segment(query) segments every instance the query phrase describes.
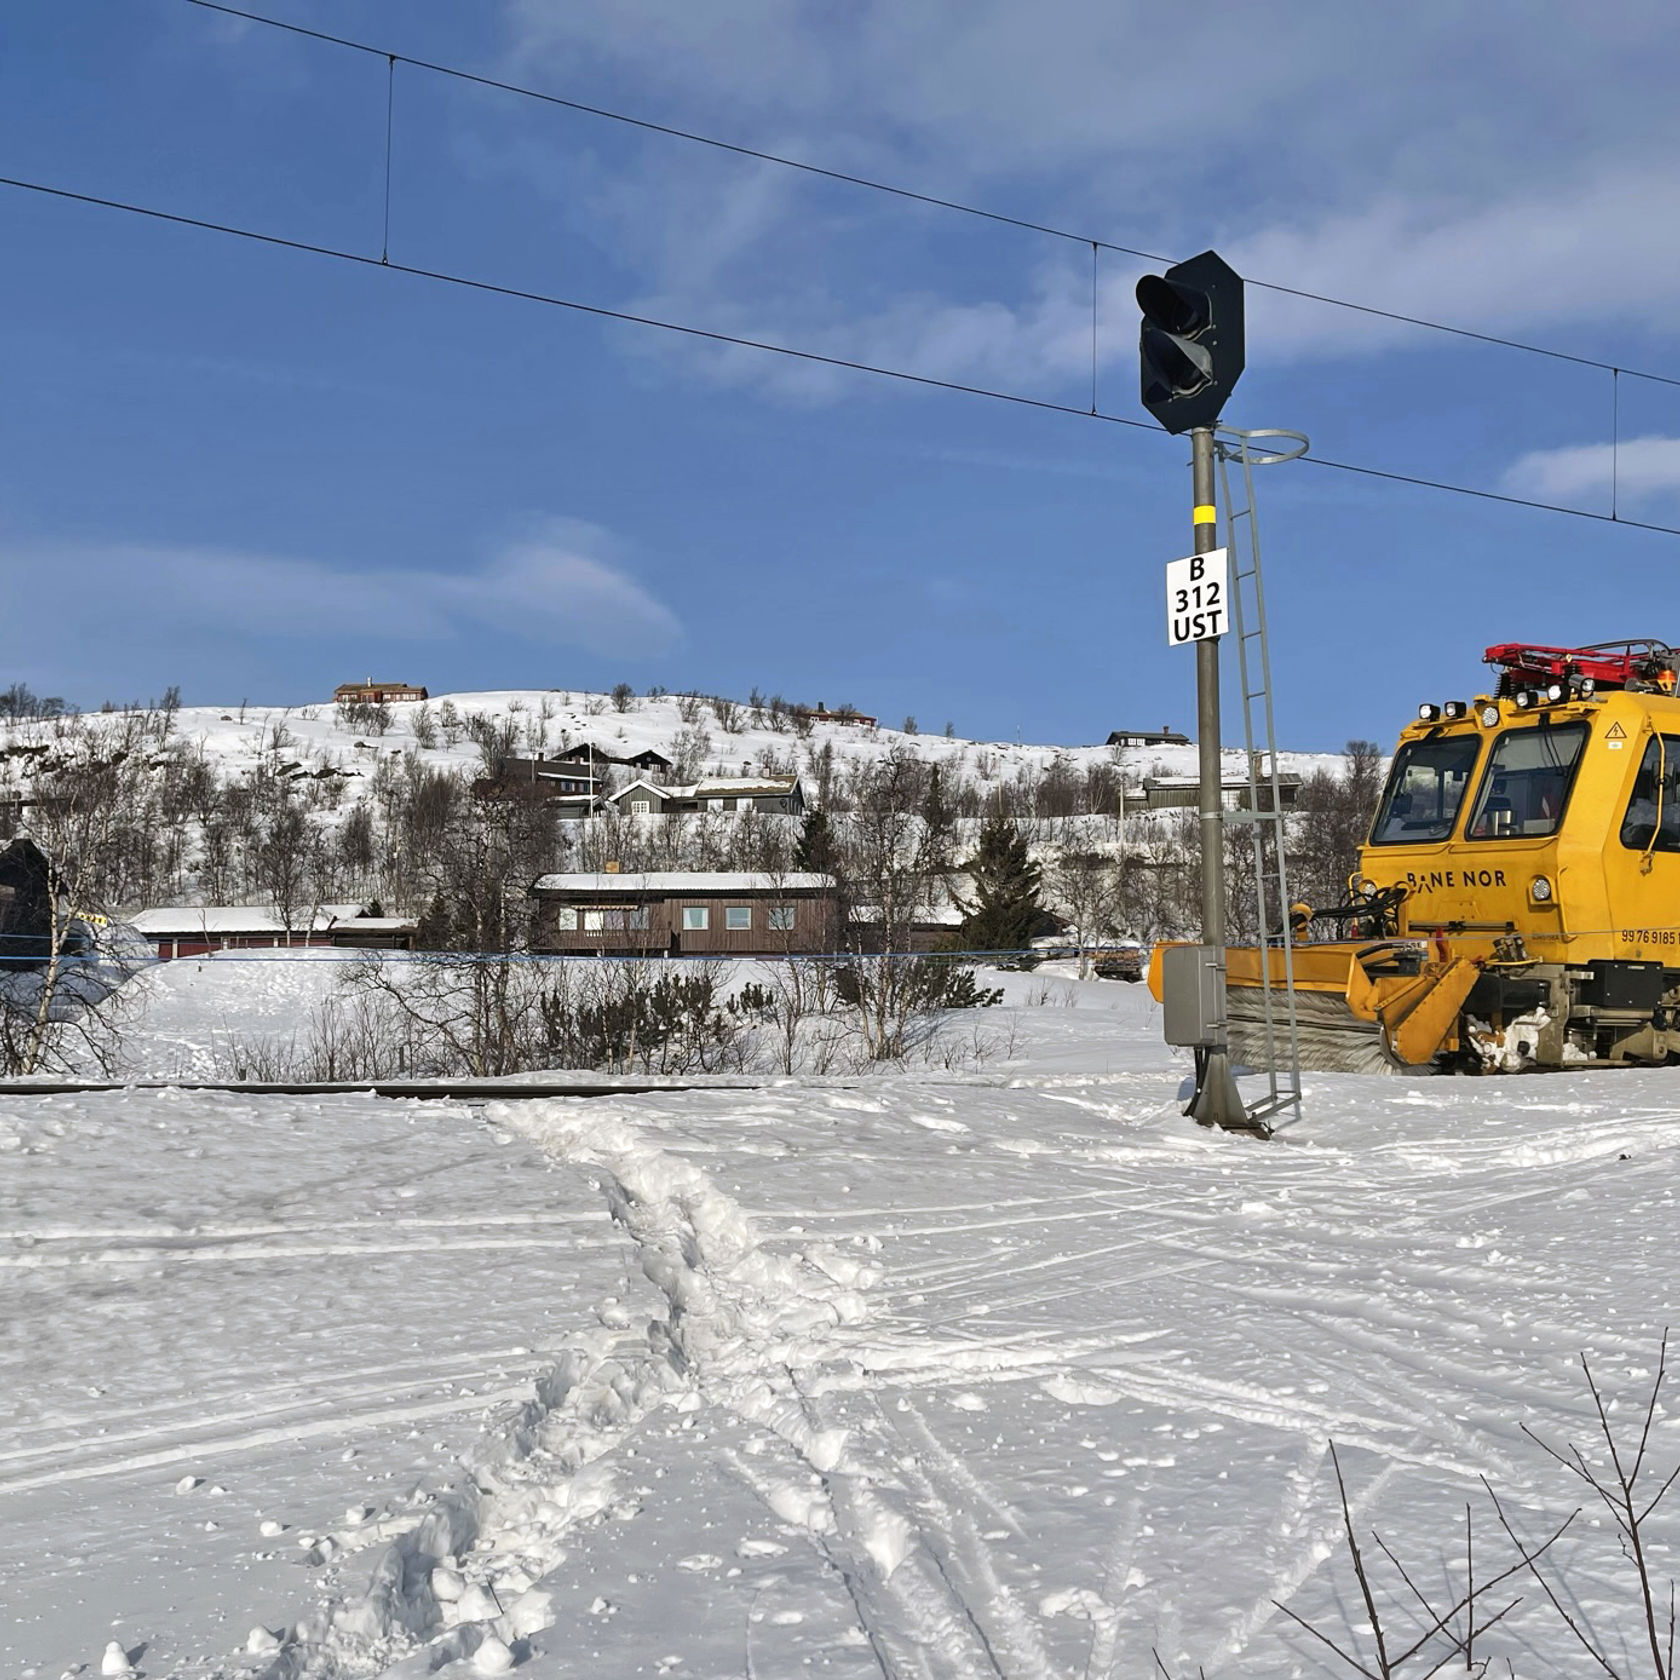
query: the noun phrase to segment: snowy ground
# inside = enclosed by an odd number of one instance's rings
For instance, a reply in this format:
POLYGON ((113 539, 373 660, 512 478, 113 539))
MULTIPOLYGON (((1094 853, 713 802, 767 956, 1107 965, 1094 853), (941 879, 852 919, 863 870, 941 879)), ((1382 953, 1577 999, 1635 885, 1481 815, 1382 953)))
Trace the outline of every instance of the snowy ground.
MULTIPOLYGON (((1587 1350, 1616 1394, 1635 1394, 1673 1310, 1680 1073, 1605 1073, 1502 1080, 1311 1079, 1304 1119, 1270 1144, 1206 1134, 1178 1114, 1182 1077, 1142 987, 1009 977, 1016 1060, 955 1081, 927 1071, 837 1084, 486 1106, 169 1094, 3 1099, 0 1116, 0 1674, 96 1673, 112 1639, 145 1676, 581 1675, 1079 1677, 1147 1675, 1155 1648, 1173 1675, 1266 1677, 1326 1671, 1274 1598, 1339 1636, 1358 1599, 1337 1542, 1332 1439, 1361 1513, 1434 1590, 1474 1502, 1481 1571, 1503 1550, 1477 1478, 1487 1475, 1525 1530, 1562 1519, 1580 1499, 1521 1430, 1586 1440, 1592 1411, 1573 1360, 1587 1350)), ((1579 1609, 1608 1640, 1634 1639, 1605 1528, 1558 1548, 1579 1609)), ((1484 1641, 1528 1675, 1592 1671, 1530 1583, 1525 1605, 1484 1641)), ((184 1056, 210 1016, 215 964, 177 965, 175 1010, 156 1004, 148 1032, 184 1056)), ((1665 1415, 1653 1450, 1669 1466, 1680 1449, 1665 1415)))

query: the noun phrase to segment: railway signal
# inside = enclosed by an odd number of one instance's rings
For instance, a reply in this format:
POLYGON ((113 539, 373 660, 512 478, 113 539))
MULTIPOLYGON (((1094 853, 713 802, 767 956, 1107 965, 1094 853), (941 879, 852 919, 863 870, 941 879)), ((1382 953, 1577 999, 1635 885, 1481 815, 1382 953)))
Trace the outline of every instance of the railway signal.
MULTIPOLYGON (((1215 252, 1209 251, 1138 281, 1135 294, 1142 314, 1139 343, 1142 405, 1171 434, 1191 433, 1194 558, 1210 556, 1217 546, 1217 512, 1214 502, 1214 429, 1245 362, 1242 279, 1215 252)), ((1251 1120, 1230 1068, 1225 998, 1226 931, 1220 731, 1219 632, 1204 616, 1199 627, 1192 618, 1184 636, 1169 616, 1170 639, 1196 641, 1200 834, 1203 894, 1202 941, 1195 960, 1203 972, 1182 995, 1186 1035, 1171 1041, 1192 1044, 1196 1052, 1196 1090, 1187 1111, 1203 1124, 1250 1132, 1266 1130, 1251 1120)))
POLYGON ((1243 280, 1216 253, 1209 251, 1169 268, 1163 276, 1145 275, 1137 282, 1136 295, 1141 311, 1140 360, 1142 404, 1168 432, 1175 434, 1215 425, 1245 366, 1243 280))

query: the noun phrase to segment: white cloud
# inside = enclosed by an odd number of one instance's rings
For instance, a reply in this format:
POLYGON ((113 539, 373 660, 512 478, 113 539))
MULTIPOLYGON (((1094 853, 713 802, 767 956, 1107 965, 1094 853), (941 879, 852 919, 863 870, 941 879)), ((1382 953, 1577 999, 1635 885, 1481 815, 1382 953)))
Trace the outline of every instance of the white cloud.
POLYGON ((1504 474, 1501 487, 1510 493, 1572 506, 1609 497, 1613 480, 1618 500, 1635 500, 1680 491, 1680 437, 1650 435, 1623 440, 1614 452, 1609 444, 1594 444, 1535 451, 1521 456, 1504 474))
POLYGON ((1210 0, 1186 14, 1139 0, 859 0, 840 8, 779 0, 504 0, 511 55, 520 68, 636 85, 664 109, 727 120, 731 137, 758 142, 769 128, 796 131, 810 142, 923 160, 964 176, 1020 179, 1051 168, 1086 170, 1084 202, 1104 190, 1103 173, 1124 176, 1130 191, 1181 202, 1206 179, 1278 187, 1281 169, 1310 171, 1320 191, 1374 165, 1393 177, 1478 179, 1491 170, 1546 168, 1549 156, 1580 152, 1583 129, 1661 124, 1661 98, 1674 58, 1671 9, 1657 0, 1622 0, 1611 15, 1555 0, 1532 0, 1516 30, 1501 16, 1451 0, 1416 0, 1404 7, 1349 6, 1342 0, 1290 0, 1260 8, 1245 0, 1210 0), (1641 89, 1653 96, 1654 112, 1634 108, 1641 89))
MULTIPOLYGON (((840 302, 827 294, 799 297, 783 292, 761 294, 756 301, 717 298, 678 288, 630 304, 634 312, 685 322, 843 360, 907 372, 926 378, 1054 397, 1070 378, 1087 379, 1091 364, 1090 281, 1071 265, 1045 265, 1031 280, 1027 299, 1013 305, 998 301, 955 302, 927 293, 904 293, 866 315, 848 316, 840 302)), ((641 336, 626 341, 642 354, 678 355, 721 384, 761 387, 793 400, 822 402, 856 389, 853 375, 835 367, 733 346, 641 336)))
MULTIPOLYGON (((585 524, 561 521, 501 548, 480 565, 457 572, 396 568, 342 569, 311 560, 212 548, 106 545, 70 548, 6 544, 8 568, 24 581, 21 593, 57 594, 65 577, 77 578, 77 625, 117 638, 142 637, 187 647, 199 633, 248 637, 255 641, 304 637, 325 641, 351 638, 368 643, 446 641, 466 627, 519 639, 603 650, 661 652, 681 636, 681 627, 672 613, 618 566, 587 551, 604 547, 604 534, 585 524)), ((37 622, 29 611, 8 615, 15 627, 37 622)))
MULTIPOLYGON (((1612 169, 1508 201, 1384 200, 1352 212, 1220 239, 1222 253, 1244 274, 1494 335, 1547 341, 1574 320, 1665 332, 1680 310, 1680 175, 1612 169), (1620 252, 1612 268, 1603 253, 1620 252)), ((779 287, 774 264, 739 263, 724 297, 673 269, 669 287, 630 306, 640 312, 947 380, 1074 399, 1092 364, 1089 258, 1053 249, 1009 300, 954 301, 927 291, 907 291, 860 315, 828 291, 779 287)), ((1452 339, 1403 323, 1251 286, 1248 293, 1250 364, 1259 367, 1451 346, 1452 339)), ((834 370, 767 357, 758 351, 646 345, 647 353, 685 355, 723 384, 757 384, 787 396, 821 401, 853 388, 834 370)), ((1135 353, 1133 285, 1144 264, 1105 252, 1101 268, 1099 368, 1129 370, 1135 353)))
MULTIPOLYGON (((525 74, 605 82, 617 103, 807 158, 1183 254, 1213 242, 1247 275, 1506 336, 1544 336, 1581 319, 1667 333, 1680 305, 1680 178, 1656 162, 1680 144, 1680 110, 1665 94, 1680 64, 1670 9, 1656 0, 1628 0, 1611 15, 1535 0, 1519 32, 1456 0, 1423 0, 1400 10, 1305 0, 1266 9, 1219 0, 1197 12, 1195 52, 1175 50, 1175 25, 1145 0, 860 0, 852 8, 808 8, 776 0, 504 0, 512 51, 525 74)), ((1076 385, 1090 369, 1089 271, 1084 253, 982 228, 772 170, 660 141, 627 174, 594 182, 591 202, 612 247, 645 277, 630 308, 941 378, 1043 392, 1046 381, 1076 385), (936 246, 950 229, 972 249, 936 246)), ((1251 295, 1251 359, 1256 366, 1445 343, 1405 325, 1255 289, 1251 295)), ((646 350, 690 359, 712 378, 818 401, 853 386, 833 371, 695 344, 646 350)), ((1132 275, 1104 256, 1102 363, 1131 362, 1132 275)))
MULTIPOLYGON (((1680 180, 1669 170, 1609 164, 1538 191, 1477 201, 1386 198, 1354 211, 1296 225, 1277 225, 1230 241, 1225 254, 1246 275, 1503 336, 1577 320, 1668 328, 1680 292, 1680 180)), ((1262 291, 1253 293, 1251 340, 1272 355, 1335 355, 1353 348, 1442 342, 1416 329, 1262 291)))

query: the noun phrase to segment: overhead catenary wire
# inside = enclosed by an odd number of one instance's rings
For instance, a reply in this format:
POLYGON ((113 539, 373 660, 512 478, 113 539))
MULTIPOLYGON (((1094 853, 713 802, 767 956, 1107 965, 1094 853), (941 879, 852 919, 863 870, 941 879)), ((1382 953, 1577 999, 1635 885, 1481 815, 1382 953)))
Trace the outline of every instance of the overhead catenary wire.
MULTIPOLYGON (((549 306, 584 315, 934 389, 1137 430, 1161 439, 1167 436, 1153 423, 1056 401, 805 349, 446 271, 336 247, 18 177, 0 176, 0 186, 282 249, 497 296, 549 306)), ((1334 460, 1308 453, 1298 458, 1321 467, 1354 475, 1679 538, 1680 528, 1381 468, 1334 460)))
MULTIPOLYGON (((186 0, 187 4, 245 21, 494 90, 508 93, 636 129, 935 208, 1154 263, 1171 264, 1179 259, 1049 224, 855 174, 541 90, 449 64, 395 52, 381 46, 258 13, 217 0, 186 0)), ((1460 337, 1495 346, 1680 388, 1680 377, 1631 369, 1586 356, 1246 275, 1248 286, 1401 324, 1460 337)))

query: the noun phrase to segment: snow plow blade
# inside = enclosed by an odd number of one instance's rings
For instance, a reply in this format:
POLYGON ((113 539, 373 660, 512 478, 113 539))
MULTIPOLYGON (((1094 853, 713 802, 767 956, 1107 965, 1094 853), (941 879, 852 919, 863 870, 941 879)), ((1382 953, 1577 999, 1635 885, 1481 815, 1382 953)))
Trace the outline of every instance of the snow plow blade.
MULTIPOLYGON (((1427 1068, 1438 1055, 1458 1048, 1460 1014, 1482 969, 1470 958, 1423 961, 1417 943, 1383 941, 1299 946, 1294 951, 1295 1004, 1302 1068, 1320 1071, 1383 1073, 1427 1068)), ((1227 950, 1227 1008, 1232 1059, 1256 1069, 1267 1066, 1265 1024, 1267 993, 1262 983, 1261 961, 1267 962, 1274 1033, 1282 1049, 1287 1037, 1288 1002, 1284 987, 1284 952, 1276 948, 1233 947, 1227 950)), ((1153 996, 1160 997, 1159 946, 1151 961, 1149 981, 1153 996)))

